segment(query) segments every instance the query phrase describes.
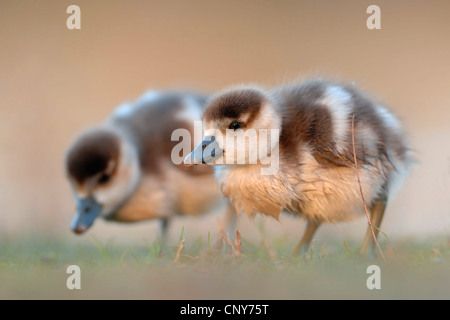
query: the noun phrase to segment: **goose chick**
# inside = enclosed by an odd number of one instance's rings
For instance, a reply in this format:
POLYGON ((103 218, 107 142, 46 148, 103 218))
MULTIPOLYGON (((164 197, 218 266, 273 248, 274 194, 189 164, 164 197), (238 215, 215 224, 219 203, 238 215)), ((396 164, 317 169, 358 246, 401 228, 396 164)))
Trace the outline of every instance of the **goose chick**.
MULTIPOLYGON (((352 136, 352 119, 354 115, 354 132, 356 155, 363 193, 367 204, 371 211, 371 221, 375 226, 380 227, 387 201, 394 185, 403 177, 409 166, 411 159, 399 121, 385 108, 371 100, 353 86, 313 79, 300 84, 265 90, 252 86, 234 88, 221 93, 212 98, 203 114, 204 128, 204 139, 185 160, 186 164, 205 162, 216 166, 216 176, 223 194, 230 199, 238 213, 243 211, 251 216, 258 212, 277 218, 282 210, 303 216, 308 222, 304 236, 293 250, 293 254, 305 251, 320 223, 348 221, 365 215, 354 163, 352 136)), ((369 228, 361 250, 364 254, 375 245, 369 228)))
POLYGON ((156 92, 150 91, 132 103, 125 103, 116 110, 103 125, 86 131, 74 141, 68 150, 65 164, 67 173, 77 204, 76 212, 70 227, 77 234, 84 233, 94 222, 99 217, 115 221, 132 222, 159 218, 162 222, 162 236, 166 233, 168 219, 177 214, 186 215, 197 215, 209 211, 221 202, 223 198, 219 191, 211 168, 188 168, 183 165, 175 165, 171 158, 171 151, 177 142, 171 139, 172 131, 183 128, 193 133, 195 119, 199 122, 206 98, 197 94, 182 92, 156 92))

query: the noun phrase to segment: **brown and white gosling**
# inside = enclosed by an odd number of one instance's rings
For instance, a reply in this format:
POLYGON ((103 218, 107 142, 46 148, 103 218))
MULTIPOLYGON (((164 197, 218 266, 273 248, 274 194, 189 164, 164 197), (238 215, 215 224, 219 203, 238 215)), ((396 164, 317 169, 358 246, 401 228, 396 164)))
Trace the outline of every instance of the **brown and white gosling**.
MULTIPOLYGON (((216 165, 215 174, 224 195, 230 199, 238 213, 244 210, 250 217, 258 212, 278 218, 280 212, 285 211, 303 216, 308 222, 304 235, 293 251, 293 255, 306 250, 320 223, 349 221, 365 215, 355 169, 352 139, 352 119, 354 115, 354 134, 356 154, 362 188, 366 203, 371 212, 372 225, 380 227, 388 200, 394 185, 405 175, 411 161, 410 153, 400 124, 396 117, 384 107, 371 100, 352 85, 343 85, 314 78, 298 85, 285 86, 266 91, 255 86, 240 86, 218 94, 210 100, 203 115, 204 129, 204 139, 185 160, 185 164, 204 163, 216 165), (239 133, 244 136, 244 143, 230 143, 239 133), (272 165, 272 173, 261 173, 272 165), (264 143, 270 140, 274 142, 264 149, 264 143)), ((361 249, 362 254, 373 253, 374 243, 369 227, 361 249)))
MULTIPOLYGON (((179 142, 171 141, 172 132, 176 129, 184 128, 193 133, 194 121, 200 121, 206 97, 195 93, 172 91, 149 91, 134 102, 121 105, 103 125, 86 131, 74 141, 68 150, 65 164, 67 176, 72 188, 77 205, 76 213, 71 224, 71 229, 78 234, 84 233, 98 217, 119 222, 133 222, 151 219, 160 219, 162 223, 162 237, 166 234, 168 220, 177 214, 194 216, 211 210, 222 201, 226 201, 217 187, 212 168, 204 167, 188 167, 174 164, 171 158, 172 148, 179 142)), ((228 210, 230 215, 233 211, 230 206, 228 210)))

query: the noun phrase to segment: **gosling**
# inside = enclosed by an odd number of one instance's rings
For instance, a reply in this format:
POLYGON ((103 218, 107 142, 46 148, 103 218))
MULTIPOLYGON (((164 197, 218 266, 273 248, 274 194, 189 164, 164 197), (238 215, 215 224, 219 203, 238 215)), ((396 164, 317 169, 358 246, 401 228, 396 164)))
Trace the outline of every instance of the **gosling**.
MULTIPOLYGON (((355 169, 353 146, 363 193, 377 236, 389 197, 392 191, 408 170, 412 161, 404 132, 397 118, 387 109, 371 99, 351 85, 340 84, 313 78, 303 83, 266 90, 253 86, 239 86, 218 94, 209 101, 203 115, 204 129, 204 139, 185 159, 186 165, 204 163, 216 166, 215 175, 222 192, 231 202, 238 213, 244 212, 251 216, 260 213, 277 218, 282 211, 302 216, 307 220, 306 232, 292 251, 293 255, 307 251, 315 232, 322 223, 333 223, 349 221, 365 216, 365 212, 355 169), (264 171, 275 166, 275 170, 264 171), (276 141, 267 147, 269 141, 276 141)), ((369 226, 360 253, 373 255, 375 242, 369 226)))
MULTIPOLYGON (((176 215, 195 216, 212 211, 215 207, 227 202, 221 194, 213 175, 212 167, 187 167, 183 165, 175 165, 171 158, 172 148, 178 143, 170 138, 175 129, 185 129, 193 133, 194 121, 200 121, 207 96, 189 92, 169 91, 149 91, 135 101, 119 106, 103 125, 87 130, 77 137, 67 151, 65 165, 67 177, 70 183, 76 203, 76 211, 70 227, 74 233, 81 234, 93 225, 96 219, 101 217, 107 220, 121 222, 134 222, 153 219, 161 220, 161 238, 165 240, 169 220, 176 215)), ((233 215, 232 207, 225 203, 228 216, 233 215)))

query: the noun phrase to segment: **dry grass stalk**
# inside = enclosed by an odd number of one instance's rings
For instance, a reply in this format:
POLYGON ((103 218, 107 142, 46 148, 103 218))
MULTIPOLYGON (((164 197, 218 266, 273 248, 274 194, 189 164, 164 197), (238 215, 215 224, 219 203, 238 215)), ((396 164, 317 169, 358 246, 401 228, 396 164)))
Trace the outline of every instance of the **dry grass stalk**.
POLYGON ((239 232, 237 229, 235 235, 234 253, 234 254, 237 258, 238 257, 240 256, 242 247, 241 241, 241 237, 239 232))
POLYGON ((320 255, 323 259, 325 255, 326 246, 326 243, 325 241, 320 251, 320 255))
POLYGON ((385 259, 384 255, 381 249, 377 240, 377 237, 375 236, 374 227, 371 221, 370 216, 368 212, 367 207, 362 188, 358 169, 356 154, 355 145, 354 124, 355 114, 353 114, 352 119, 352 138, 353 152, 355 168, 360 191, 363 204, 368 222, 373 238, 374 241, 383 259, 385 259))
POLYGON ((225 242, 229 245, 233 252, 235 251, 235 248, 230 238, 228 232, 224 237, 225 242))
POLYGON ((223 240, 230 246, 233 251, 234 251, 234 246, 230 238, 228 233, 225 233, 223 226, 220 219, 219 218, 217 219, 218 223, 219 231, 223 240))
POLYGON ((218 225, 219 231, 220 234, 223 239, 225 236, 225 232, 222 224, 220 218, 217 218, 218 225))
POLYGON ((225 238, 225 234, 223 226, 220 219, 218 217, 217 220, 219 231, 220 237, 214 247, 215 250, 219 251, 223 246, 223 242, 225 238))
POLYGON ((347 242, 343 241, 345 242, 343 244, 345 248, 348 252, 350 257, 354 256, 353 255, 352 251, 347 242))
POLYGON ((199 256, 192 256, 187 254, 183 254, 182 256, 191 260, 191 261, 195 261, 199 259, 201 257, 199 256))
MULTIPOLYGON (((225 241, 232 250, 233 254, 236 254, 236 250, 235 246, 231 240, 228 233, 225 233, 223 226, 220 219, 219 218, 217 219, 218 223, 219 231, 223 240, 225 241)), ((240 233, 239 235, 239 245, 240 243, 240 233)), ((239 249, 239 254, 240 252, 240 247, 239 249)))
POLYGON ((177 263, 180 257, 182 251, 184 247, 184 245, 185 239, 181 239, 181 241, 179 243, 177 250, 176 256, 174 260, 175 263, 177 263))

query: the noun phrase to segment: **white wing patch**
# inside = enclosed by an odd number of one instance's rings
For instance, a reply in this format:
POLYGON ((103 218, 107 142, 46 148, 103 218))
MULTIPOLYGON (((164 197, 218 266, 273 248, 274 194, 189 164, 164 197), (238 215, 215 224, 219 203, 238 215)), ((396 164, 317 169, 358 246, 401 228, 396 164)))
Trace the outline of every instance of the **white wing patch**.
POLYGON ((188 96, 183 99, 183 107, 181 111, 176 114, 176 119, 186 121, 186 120, 191 121, 200 121, 202 116, 202 106, 192 97, 188 96))
POLYGON ((146 92, 135 101, 139 104, 145 104, 153 102, 157 100, 162 96, 161 92, 150 90, 146 92))
POLYGON ((127 102, 118 106, 113 113, 113 116, 122 118, 123 117, 127 117, 131 115, 133 111, 133 107, 131 103, 127 102))
POLYGON ((116 118, 125 118, 131 116, 135 109, 157 100, 163 95, 160 92, 156 91, 150 91, 152 90, 148 91, 138 98, 137 98, 135 102, 126 102, 118 106, 113 113, 113 117, 116 118))
POLYGON ((378 114, 383 121, 389 128, 393 129, 397 132, 401 131, 401 126, 399 122, 394 115, 389 112, 388 110, 383 107, 379 106, 378 105, 376 109, 378 114))
POLYGON ((338 86, 331 86, 326 89, 325 96, 320 99, 319 103, 327 106, 330 112, 332 117, 334 134, 333 135, 337 150, 341 151, 345 148, 350 125, 351 101, 351 95, 346 91, 342 88, 338 86))

